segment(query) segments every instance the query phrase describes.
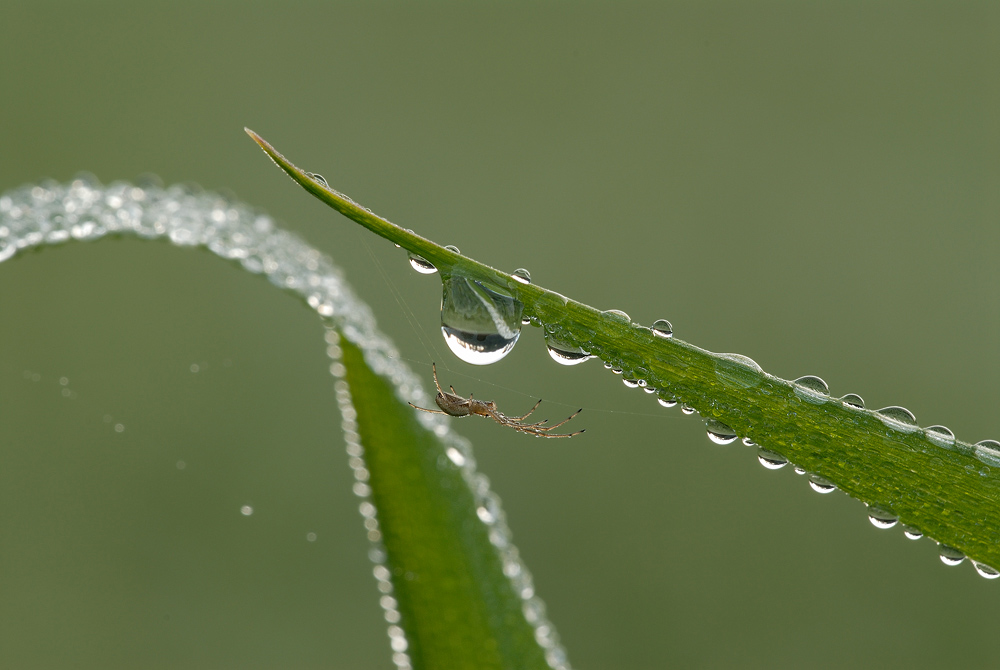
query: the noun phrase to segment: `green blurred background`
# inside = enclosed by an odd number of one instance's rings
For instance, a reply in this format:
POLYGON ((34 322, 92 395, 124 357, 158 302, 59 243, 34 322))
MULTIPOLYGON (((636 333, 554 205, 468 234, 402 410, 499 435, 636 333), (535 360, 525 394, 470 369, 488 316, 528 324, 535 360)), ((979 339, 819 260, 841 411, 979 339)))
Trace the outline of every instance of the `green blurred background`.
MULTIPOLYGON (((412 272, 403 253, 327 209, 289 182, 241 131, 251 126, 297 163, 391 220, 500 269, 529 268, 535 282, 602 309, 621 308, 642 324, 668 317, 678 337, 710 350, 742 352, 778 376, 822 375, 837 395, 859 392, 871 407, 904 404, 925 424, 944 423, 966 441, 1000 437, 997 403, 1000 255, 1000 7, 995 3, 414 4, 410 3, 5 3, 0 10, 0 190, 89 170, 105 182, 146 174, 223 190, 265 210, 334 258, 413 366, 430 381, 430 362, 438 361, 444 381, 515 413, 542 396, 551 419, 583 405, 580 439, 540 442, 473 418, 459 424, 504 502, 513 533, 574 664, 582 668, 739 667, 994 667, 1000 657, 1000 584, 938 562, 934 543, 871 527, 861 504, 841 494, 818 496, 790 469, 766 472, 747 447, 710 444, 699 421, 625 386, 596 362, 564 369, 548 359, 539 331, 528 328, 510 356, 490 368, 469 367, 449 354, 438 331, 439 280, 412 272)), ((391 658, 340 435, 320 322, 301 302, 206 252, 125 238, 42 249, 0 264, 0 668, 388 668, 391 658)))

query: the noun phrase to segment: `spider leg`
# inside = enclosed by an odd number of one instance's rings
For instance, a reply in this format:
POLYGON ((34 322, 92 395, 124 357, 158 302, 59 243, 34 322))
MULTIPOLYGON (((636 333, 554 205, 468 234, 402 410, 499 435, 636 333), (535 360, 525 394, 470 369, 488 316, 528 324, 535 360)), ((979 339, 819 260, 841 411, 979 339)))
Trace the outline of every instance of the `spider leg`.
POLYGON ((585 429, 566 434, 552 433, 545 432, 545 430, 526 426, 524 427, 515 427, 521 432, 532 435, 536 437, 553 438, 571 437, 585 432, 585 429))
POLYGON ((428 409, 416 406, 412 403, 407 403, 412 407, 418 410, 423 411, 429 413, 441 414, 448 415, 448 413, 443 411, 437 410, 428 409))
POLYGON ((538 427, 538 430, 543 431, 548 431, 556 428, 563 425, 578 415, 583 410, 581 408, 565 419, 559 423, 544 427, 538 427))
POLYGON ((436 372, 436 363, 432 362, 432 369, 434 381, 438 391, 443 394, 444 393, 440 386, 436 372))
POLYGON ((528 417, 535 411, 542 401, 540 398, 539 401, 525 414, 521 416, 517 417, 508 417, 513 421, 521 421, 528 417))

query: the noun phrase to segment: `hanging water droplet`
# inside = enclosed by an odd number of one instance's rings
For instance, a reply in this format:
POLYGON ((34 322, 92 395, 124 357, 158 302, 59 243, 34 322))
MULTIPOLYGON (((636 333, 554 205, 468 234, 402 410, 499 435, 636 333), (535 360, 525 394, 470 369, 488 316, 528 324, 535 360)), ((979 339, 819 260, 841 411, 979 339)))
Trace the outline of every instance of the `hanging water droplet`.
POLYGON ((521 325, 522 303, 492 287, 488 288, 482 282, 457 275, 444 278, 441 314, 442 333, 449 347, 461 360, 478 365, 486 365, 502 359, 515 345, 520 334, 521 325))
POLYGON ((908 409, 898 406, 890 406, 875 411, 883 423, 888 427, 905 432, 915 432, 918 428, 915 416, 908 409))
POLYGON ((667 320, 663 319, 655 320, 651 327, 651 329, 654 335, 666 338, 671 338, 673 334, 672 324, 667 320))
POLYGON ((631 324, 631 320, 628 314, 620 310, 607 310, 602 312, 602 315, 613 320, 627 324, 631 324))
POLYGON ((863 399, 857 394, 850 393, 843 396, 840 400, 845 404, 860 409, 864 409, 865 405, 863 399))
POLYGON ((605 369, 609 369, 609 370, 613 367, 612 363, 608 362, 604 362, 604 365, 605 369))
POLYGON ((529 284, 531 283, 531 278, 530 274, 528 270, 523 268, 517 268, 511 275, 513 279, 522 283, 529 284))
POLYGON ((432 274, 438 271, 434 265, 422 257, 409 251, 408 254, 409 262, 413 269, 422 274, 432 274))
POLYGON ((820 404, 826 402, 829 396, 829 388, 826 382, 817 376, 807 375, 793 381, 794 391, 797 396, 813 404, 820 404))
POLYGON ((925 428, 925 434, 929 440, 938 446, 949 449, 954 447, 955 441, 955 437, 953 432, 945 426, 936 425, 925 428))
POLYGON ((923 533, 920 531, 912 527, 904 525, 902 528, 904 535, 907 539, 914 540, 918 540, 923 537, 923 533))
POLYGON ((974 444, 975 454, 976 458, 982 462, 995 467, 1000 467, 1000 442, 993 440, 984 440, 974 444))
POLYGON ((656 399, 660 405, 664 407, 669 408, 673 407, 677 405, 677 400, 673 398, 667 398, 660 396, 656 399))
POLYGON ((742 441, 745 446, 751 446, 749 447, 757 446, 755 442, 748 437, 743 437, 742 441))
POLYGON ((775 452, 758 447, 757 456, 759 461, 762 466, 770 470, 775 470, 783 468, 784 466, 788 464, 788 460, 783 456, 775 452))
POLYGON ((744 388, 751 388, 759 385, 762 380, 762 369, 753 359, 739 354, 729 353, 717 354, 714 364, 716 374, 723 379, 744 388))
POLYGON ((1000 571, 982 563, 976 561, 972 561, 974 568, 981 577, 992 580, 1000 577, 1000 571))
POLYGON ((943 545, 939 545, 939 557, 943 564, 950 566, 956 566, 962 563, 966 558, 965 554, 958 550, 942 544, 943 545))
POLYGON ((807 471, 805 469, 798 466, 794 466, 793 470, 796 475, 805 475, 807 471))
POLYGON ((558 363, 565 365, 576 365, 588 360, 592 357, 589 352, 580 347, 575 346, 561 340, 546 328, 545 335, 545 339, 548 352, 551 358, 558 363))
POLYGON ((835 491, 837 487, 827 480, 817 475, 809 475, 809 484, 812 489, 818 493, 827 494, 835 491))
POLYGON ((456 254, 461 254, 461 253, 458 247, 453 245, 446 245, 444 248, 447 250, 451 251, 456 254))
POLYGON ((657 392, 657 389, 653 387, 647 385, 643 387, 643 391, 648 394, 653 394, 657 392))
POLYGON ((639 385, 637 380, 627 378, 623 376, 622 381, 625 386, 631 388, 637 388, 639 385))
POLYGON ((717 444, 724 445, 730 444, 737 440, 738 436, 734 430, 727 425, 715 419, 706 419, 705 424, 708 436, 711 441, 717 444))
POLYGON ((612 367, 611 370, 614 374, 621 374, 623 373, 623 369, 618 367, 612 367))
POLYGON ((326 179, 321 175, 317 173, 312 173, 306 172, 307 176, 323 186, 328 189, 330 188, 328 183, 326 179))
POLYGON ((681 410, 683 414, 688 415, 694 414, 696 411, 694 408, 686 404, 681 404, 681 410))
POLYGON ((872 506, 869 510, 868 516, 870 521, 876 528, 883 529, 889 529, 895 526, 898 522, 898 518, 887 511, 872 506))

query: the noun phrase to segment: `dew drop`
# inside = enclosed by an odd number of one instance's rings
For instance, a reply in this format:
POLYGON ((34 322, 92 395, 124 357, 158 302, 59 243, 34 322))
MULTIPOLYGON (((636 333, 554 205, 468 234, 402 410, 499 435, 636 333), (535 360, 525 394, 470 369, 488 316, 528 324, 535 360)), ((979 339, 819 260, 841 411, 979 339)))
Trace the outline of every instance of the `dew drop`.
POLYGON ((461 253, 458 247, 453 245, 446 245, 444 248, 447 250, 451 251, 456 254, 461 254, 461 253))
POLYGON ((914 540, 918 540, 923 537, 923 533, 913 527, 904 525, 902 528, 904 535, 907 539, 914 540))
POLYGON ((653 394, 657 392, 657 389, 653 387, 647 385, 643 387, 643 391, 648 394, 653 394))
POLYGON ((531 279, 530 274, 528 270, 523 268, 517 268, 511 275, 513 279, 522 283, 529 284, 531 283, 531 279))
POLYGON ((974 568, 981 577, 992 580, 1000 577, 1000 571, 982 563, 976 561, 972 561, 974 568))
POLYGON ((616 321, 627 324, 631 324, 631 320, 628 314, 620 310, 607 310, 602 312, 602 315, 616 321))
POLYGON ((805 469, 798 466, 794 466, 793 470, 796 475, 803 475, 807 474, 805 469))
POLYGON ((622 381, 625 386, 629 388, 636 388, 640 386, 637 380, 627 378, 623 376, 622 381))
POLYGON ((851 393, 844 396, 840 399, 844 404, 860 409, 864 409, 865 405, 863 400, 860 395, 855 394, 851 393))
POLYGON ((763 370, 753 359, 739 354, 729 353, 717 354, 714 364, 716 374, 723 379, 743 388, 750 388, 758 386, 761 382, 763 370))
POLYGON ((915 416, 908 409, 898 406, 889 406, 875 411, 883 423, 888 427, 905 432, 914 432, 917 428, 917 422, 915 416))
POLYGON ((614 374, 621 374, 623 373, 623 369, 618 367, 612 367, 611 370, 614 374))
POLYGON ((716 444, 725 445, 731 444, 739 438, 734 430, 727 425, 715 419, 705 419, 707 434, 710 440, 716 444))
POLYGON ((609 369, 610 370, 613 366, 613 364, 609 362, 604 362, 604 365, 605 369, 609 369))
POLYGON ((945 448, 952 448, 955 443, 955 437, 953 432, 945 426, 936 425, 925 428, 925 434, 929 440, 938 446, 945 448))
POLYGON ((325 188, 330 189, 329 185, 326 179, 321 175, 317 173, 310 173, 306 172, 307 176, 321 185, 325 188))
POLYGON ((586 361, 593 357, 590 353, 583 349, 561 340, 546 329, 545 334, 546 347, 551 358, 558 363, 565 365, 576 365, 586 361))
POLYGON ((993 440, 984 440, 974 444, 975 454, 976 458, 982 462, 995 467, 1000 467, 1000 442, 993 440))
POLYGON ((660 396, 656 399, 660 405, 664 407, 669 408, 673 407, 677 405, 677 400, 673 398, 665 398, 660 396))
POLYGON ((762 466, 770 470, 775 470, 780 469, 788 464, 788 460, 783 456, 775 452, 758 447, 757 457, 762 466))
POLYGON ((794 391, 797 396, 808 402, 815 404, 820 404, 827 401, 829 394, 829 388, 826 382, 817 376, 807 375, 793 381, 794 391))
POLYGON ((939 547, 939 557, 943 564, 950 566, 956 566, 962 563, 966 558, 964 554, 960 551, 951 547, 942 544, 939 547))
POLYGON ((654 322, 651 327, 653 334, 660 337, 669 338, 673 336, 672 324, 668 320, 660 319, 654 322))
POLYGON ((492 288, 488 288, 481 282, 457 275, 444 278, 441 314, 442 333, 449 347, 461 360, 478 365, 491 364, 501 359, 509 353, 519 338, 523 306, 521 302, 492 288))
POLYGON ((241 515, 248 516, 252 515, 254 511, 252 505, 243 505, 240 509, 241 515))
POLYGON ((837 487, 827 480, 816 475, 810 475, 809 480, 809 484, 812 489, 818 493, 827 494, 835 491, 837 487))
POLYGON ((748 437, 743 437, 742 442, 745 446, 754 447, 752 446, 757 446, 755 442, 748 437))
POLYGON ((686 404, 682 404, 681 409, 682 413, 686 415, 693 415, 696 411, 694 408, 686 404))
POLYGON ((409 262, 413 269, 422 274, 435 274, 438 270, 434 265, 422 257, 409 251, 408 254, 409 262))
POLYGON ((889 529, 895 526, 898 522, 898 518, 890 513, 879 508, 871 507, 868 514, 869 519, 873 526, 880 529, 889 529))

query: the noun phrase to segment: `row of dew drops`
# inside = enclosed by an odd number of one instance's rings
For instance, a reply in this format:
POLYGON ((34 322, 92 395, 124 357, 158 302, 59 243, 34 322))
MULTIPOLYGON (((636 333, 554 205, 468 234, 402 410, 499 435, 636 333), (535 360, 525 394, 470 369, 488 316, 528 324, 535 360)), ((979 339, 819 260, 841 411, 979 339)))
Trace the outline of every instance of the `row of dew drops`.
MULTIPOLYGON (((444 278, 441 317, 442 334, 450 350, 460 359, 471 364, 486 365, 500 360, 512 350, 518 339, 522 325, 542 325, 523 315, 523 304, 499 288, 456 274, 444 278)), ((875 412, 887 427, 907 434, 923 430, 927 438, 937 446, 953 450, 957 444, 954 433, 945 426, 936 425, 921 429, 913 413, 901 406, 889 406, 875 412)), ((624 385, 655 396, 659 404, 668 408, 678 405, 685 415, 696 414, 695 408, 651 386, 638 375, 631 376, 611 362, 605 362, 604 367, 621 376, 624 385)), ((546 327, 545 337, 548 353, 558 364, 576 365, 595 357, 592 353, 561 340, 555 332, 546 327)), ((823 379, 809 375, 793 380, 795 394, 807 402, 820 404, 831 400, 829 387, 823 379)), ((987 466, 980 470, 979 475, 989 474, 989 466, 1000 467, 1000 441, 984 440, 974 444, 974 456, 987 466)), ((734 430, 720 421, 710 418, 705 420, 708 438, 716 444, 729 445, 741 439, 734 430)), ((768 470, 778 470, 789 464, 788 459, 776 452, 758 445, 748 437, 743 437, 742 444, 757 448, 758 462, 768 470)), ((793 465, 796 474, 806 475, 810 487, 819 494, 827 494, 837 490, 836 486, 824 478, 793 465)), ((868 518, 877 529, 891 529, 899 523, 892 513, 869 506, 868 518)), ((947 566, 960 565, 967 558, 961 551, 939 543, 940 560, 947 566)), ((435 274, 438 268, 419 255, 408 252, 410 265, 420 274, 435 274)), ((669 321, 660 318, 650 326, 652 336, 671 339, 674 329, 669 321)), ((720 354, 722 358, 760 373, 763 369, 750 358, 736 354, 720 354)), ((990 580, 1000 577, 1000 570, 976 561, 971 562, 978 574, 990 580)), ((851 393, 838 399, 845 406, 865 410, 864 401, 859 395, 851 393)), ((632 324, 630 317, 620 310, 609 310, 601 313, 607 318, 626 324, 632 324)), ((522 267, 510 274, 515 281, 531 283, 530 273, 522 267)), ((915 528, 902 525, 905 538, 919 540, 924 534, 915 528)), ((446 246, 451 252, 460 253, 458 247, 446 246)))

